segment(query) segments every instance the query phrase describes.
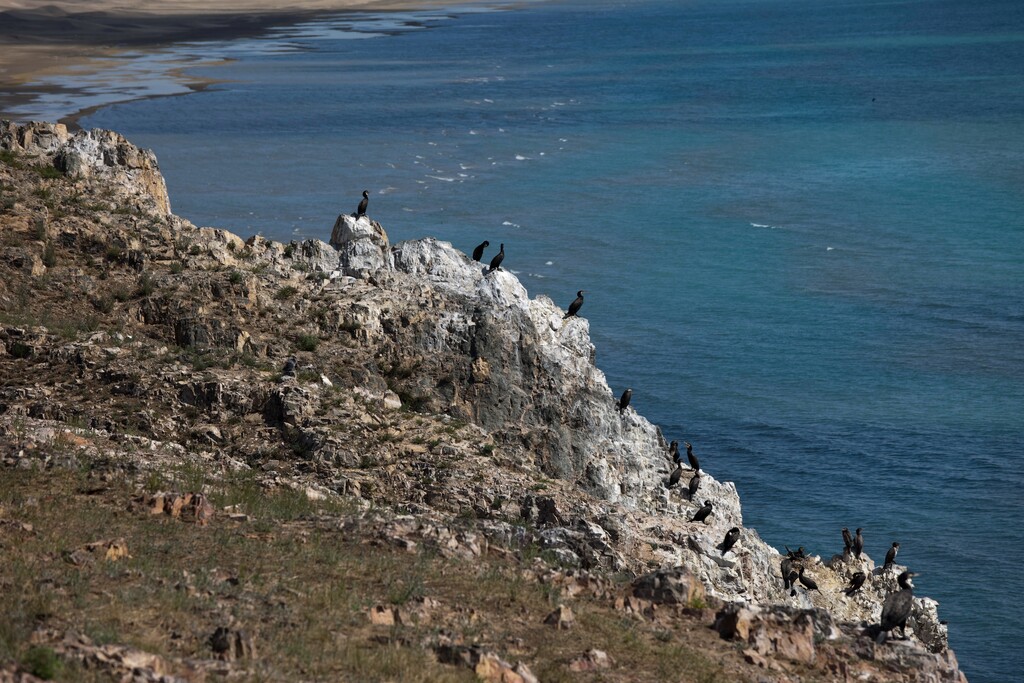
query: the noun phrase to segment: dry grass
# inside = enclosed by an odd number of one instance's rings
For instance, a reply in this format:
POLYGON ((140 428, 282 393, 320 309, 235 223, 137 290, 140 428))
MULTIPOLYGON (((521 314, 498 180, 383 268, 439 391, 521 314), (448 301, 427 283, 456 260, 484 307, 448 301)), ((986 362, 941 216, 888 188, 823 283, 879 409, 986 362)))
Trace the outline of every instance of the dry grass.
MULTIPOLYGON (((714 656, 691 644, 693 634, 666 636, 664 629, 617 614, 605 600, 576 598, 571 604, 580 624, 569 632, 542 625, 543 618, 561 599, 557 592, 523 575, 529 560, 491 556, 477 562, 443 557, 426 549, 411 554, 343 530, 342 522, 355 511, 344 504, 313 502, 294 492, 264 493, 245 475, 214 484, 195 469, 169 473, 167 479, 204 486, 218 506, 229 504, 255 517, 252 521, 233 521, 219 513, 207 528, 131 508, 131 500, 145 488, 164 483, 151 479, 141 485, 124 479, 101 480, 86 471, 18 471, 5 471, 0 479, 0 537, 6 561, 0 565, 0 585, 9 597, 0 629, 0 661, 22 661, 29 652, 31 634, 41 627, 86 634, 96 642, 125 644, 173 659, 210 659, 207 639, 216 627, 232 623, 253 633, 259 658, 238 664, 253 680, 475 681, 471 671, 437 663, 430 648, 442 631, 489 647, 511 660, 524 659, 544 681, 578 680, 565 665, 589 647, 607 650, 619 665, 596 680, 664 680, 713 681, 738 680, 714 656), (387 627, 370 625, 365 612, 375 604, 407 606, 423 596, 440 602, 428 623, 387 627), (124 537, 131 558, 76 567, 66 559, 72 550, 97 539, 124 537)), ((67 661, 57 679, 83 680, 84 671, 67 661)), ((693 628, 705 643, 717 645, 707 629, 693 628)))

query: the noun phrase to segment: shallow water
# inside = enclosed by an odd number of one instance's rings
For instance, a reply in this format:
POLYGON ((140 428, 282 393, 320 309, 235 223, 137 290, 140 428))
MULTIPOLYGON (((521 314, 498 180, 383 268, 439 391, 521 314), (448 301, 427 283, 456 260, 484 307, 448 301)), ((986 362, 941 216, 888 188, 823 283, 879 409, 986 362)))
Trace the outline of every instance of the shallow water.
POLYGON ((1023 665, 1018 620, 992 618, 1008 599, 1024 594, 1023 465, 1017 448, 1024 435, 1024 28, 1024 8, 1010 1, 860 3, 636 0, 630 3, 556 2, 513 11, 455 11, 363 26, 371 40, 349 40, 340 32, 360 25, 353 17, 229 46, 236 63, 191 72, 228 82, 194 95, 117 104, 87 117, 82 124, 115 129, 158 153, 176 212, 198 223, 279 238, 327 237, 336 213, 353 211, 363 189, 371 190, 370 215, 385 225, 393 241, 433 234, 467 251, 483 239, 506 243, 506 264, 534 294, 547 294, 566 307, 580 288, 589 290, 583 310, 614 393, 631 385, 634 406, 673 438, 691 440, 708 471, 737 483, 748 523, 776 547, 801 545, 826 557, 841 548, 840 527, 864 527, 868 553, 878 561, 893 540, 901 541, 900 560, 920 572, 919 593, 937 598, 962 666, 972 681, 1013 681, 1023 665))

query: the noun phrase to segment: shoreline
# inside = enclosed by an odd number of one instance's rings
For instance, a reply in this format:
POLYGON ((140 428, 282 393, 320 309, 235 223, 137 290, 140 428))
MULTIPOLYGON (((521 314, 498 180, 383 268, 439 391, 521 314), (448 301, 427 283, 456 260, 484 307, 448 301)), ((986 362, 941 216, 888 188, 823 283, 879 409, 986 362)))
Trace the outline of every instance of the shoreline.
MULTIPOLYGON (((200 92, 220 81, 184 74, 189 67, 228 63, 232 59, 211 55, 205 60, 200 46, 189 53, 183 49, 189 43, 262 38, 271 32, 333 17, 432 11, 477 6, 512 8, 523 3, 463 0, 425 1, 409 0, 305 0, 300 7, 284 12, 265 0, 250 0, 247 7, 200 6, 193 0, 173 0, 161 7, 162 14, 127 11, 107 0, 88 0, 78 4, 62 3, 23 9, 9 9, 0 4, 0 118, 24 122, 34 119, 57 120, 76 130, 82 117, 115 103, 200 92), (137 62, 137 57, 157 57, 167 55, 167 62, 151 70, 149 83, 165 91, 124 93, 124 86, 132 77, 113 77, 108 84, 90 80, 137 62), (102 99, 91 105, 46 111, 45 99, 64 96, 72 100, 102 99), (32 104, 38 104, 35 112, 24 113, 32 104), (110 94, 103 99, 104 85, 110 94)), ((135 82, 143 86, 147 83, 136 77, 135 82)))

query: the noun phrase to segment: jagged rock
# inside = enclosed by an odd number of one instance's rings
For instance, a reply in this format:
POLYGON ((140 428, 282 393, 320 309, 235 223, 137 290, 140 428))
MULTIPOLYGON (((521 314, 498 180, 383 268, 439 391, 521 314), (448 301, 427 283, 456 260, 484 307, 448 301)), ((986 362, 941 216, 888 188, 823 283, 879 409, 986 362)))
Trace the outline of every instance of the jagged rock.
POLYGON ((544 620, 544 623, 553 626, 559 630, 567 630, 571 628, 575 625, 575 618, 570 607, 563 605, 559 605, 556 609, 547 615, 544 620))
POLYGON ((102 130, 79 131, 69 134, 65 125, 35 122, 20 125, 5 121, 0 128, 0 148, 25 152, 31 154, 45 154, 53 158, 53 165, 69 176, 83 178, 101 177, 109 186, 120 189, 124 199, 130 198, 165 216, 170 214, 170 204, 165 182, 159 171, 156 157, 151 151, 140 149, 115 132, 102 130))
POLYGON ((393 269, 393 261, 386 232, 381 225, 365 216, 359 218, 346 214, 338 215, 331 234, 330 243, 340 254, 340 265, 344 274, 364 279, 381 270, 387 271, 393 269))
POLYGON ((77 566, 89 565, 100 559, 110 562, 114 562, 126 557, 130 557, 127 544, 124 538, 117 538, 97 541, 89 543, 71 552, 67 556, 68 561, 77 566))
POLYGON ((238 630, 222 626, 217 628, 208 640, 210 647, 219 658, 229 661, 241 659, 251 659, 256 658, 256 649, 252 637, 244 630, 238 630))
POLYGON ((583 672, 603 670, 612 668, 614 665, 614 660, 604 651, 596 649, 592 649, 573 659, 569 664, 569 670, 575 672, 583 672))
POLYGON ((683 567, 658 570, 637 578, 632 585, 633 594, 640 598, 661 604, 693 605, 703 601, 705 597, 705 590, 703 584, 687 569, 683 567))

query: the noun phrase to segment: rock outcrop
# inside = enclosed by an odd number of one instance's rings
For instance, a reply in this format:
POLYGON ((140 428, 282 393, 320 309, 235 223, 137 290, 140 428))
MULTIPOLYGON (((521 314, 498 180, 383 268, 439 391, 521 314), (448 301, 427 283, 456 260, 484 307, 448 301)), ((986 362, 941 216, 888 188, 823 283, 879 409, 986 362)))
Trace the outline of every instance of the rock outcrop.
MULTIPOLYGON (((444 556, 477 560, 495 549, 532 550, 559 568, 580 572, 626 572, 637 578, 621 609, 649 620, 668 608, 702 615, 708 604, 725 607, 717 622, 724 637, 742 640, 752 662, 767 669, 775 658, 820 667, 821 641, 843 644, 853 661, 885 659, 874 646, 856 637, 863 623, 874 623, 898 572, 876 570, 869 559, 807 557, 801 563, 822 590, 791 595, 783 586, 778 552, 745 526, 736 487, 703 470, 692 501, 687 493, 691 470, 670 490, 668 446, 658 427, 630 408, 621 413, 596 357, 586 318, 569 317, 546 296, 533 297, 508 270, 490 271, 447 243, 430 238, 390 245, 384 228, 368 217, 338 216, 329 244, 316 240, 285 244, 194 225, 172 214, 154 156, 106 130, 69 134, 63 126, 0 124, 0 148, 17 153, 54 187, 61 182, 69 197, 105 189, 113 205, 98 217, 69 199, 41 229, 33 228, 37 207, 27 193, 11 203, 4 220, 17 235, 0 260, 19 282, 0 280, 0 308, 15 322, 0 324, 0 364, 11 364, 13 380, 0 388, 0 432, 16 445, 1 455, 6 466, 73 464, 76 458, 101 457, 147 471, 175 462, 259 472, 263 486, 295 489, 311 499, 344 498, 366 508, 393 510, 388 520, 350 523, 396 548, 426 547, 444 556), (68 284, 52 294, 63 316, 40 317, 18 287, 47 272, 66 275, 68 284), (841 591, 857 569, 871 575, 860 593, 848 597, 841 591), (72 456, 49 447, 60 439, 84 439, 72 456), (737 545, 723 554, 719 545, 731 527, 742 529, 737 545), (702 523, 689 521, 706 499, 714 510, 702 523), (88 440, 64 426, 73 422, 90 430, 88 440)), ((959 681, 934 600, 917 598, 911 626, 916 640, 900 650, 959 681)), ((182 494, 153 493, 139 504, 160 511, 182 494)), ((577 667, 610 667, 607 657, 591 656, 577 667)), ((204 521, 213 513, 198 491, 204 521)))

